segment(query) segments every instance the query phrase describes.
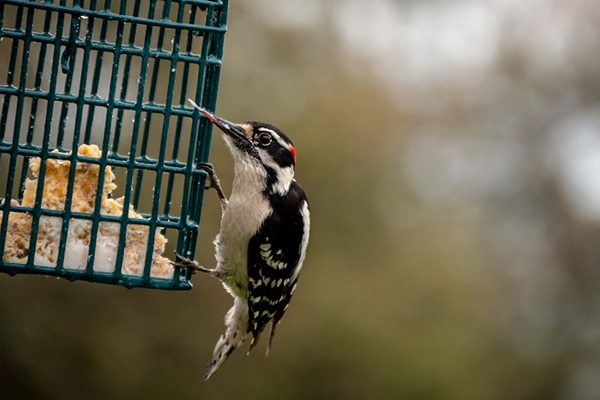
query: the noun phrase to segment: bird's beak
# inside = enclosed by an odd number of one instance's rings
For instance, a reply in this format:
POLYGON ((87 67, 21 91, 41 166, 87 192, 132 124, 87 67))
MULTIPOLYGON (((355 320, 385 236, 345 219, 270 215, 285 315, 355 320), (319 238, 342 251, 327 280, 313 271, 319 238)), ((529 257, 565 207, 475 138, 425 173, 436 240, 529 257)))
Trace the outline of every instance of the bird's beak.
POLYGON ((232 138, 244 143, 250 143, 250 140, 246 134, 245 129, 241 126, 237 124, 231 122, 220 117, 214 115, 199 106, 193 101, 189 98, 188 100, 192 105, 195 108, 213 123, 221 130, 225 133, 232 137, 232 138))

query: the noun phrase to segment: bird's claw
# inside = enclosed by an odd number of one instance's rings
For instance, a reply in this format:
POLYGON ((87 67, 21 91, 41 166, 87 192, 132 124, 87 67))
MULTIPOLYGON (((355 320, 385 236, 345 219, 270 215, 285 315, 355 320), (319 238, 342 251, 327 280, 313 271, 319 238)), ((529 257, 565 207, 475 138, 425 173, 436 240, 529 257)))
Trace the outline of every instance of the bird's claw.
POLYGON ((223 210, 227 204, 227 199, 222 189, 219 179, 214 170, 214 167, 211 163, 203 162, 196 164, 196 168, 202 170, 206 173, 205 186, 205 190, 210 189, 214 189, 217 193, 220 200, 222 204, 223 210))
POLYGON ((176 261, 171 261, 171 263, 174 267, 179 268, 185 269, 191 272, 192 274, 198 271, 213 274, 213 270, 208 269, 199 265, 197 261, 187 258, 175 252, 176 261))

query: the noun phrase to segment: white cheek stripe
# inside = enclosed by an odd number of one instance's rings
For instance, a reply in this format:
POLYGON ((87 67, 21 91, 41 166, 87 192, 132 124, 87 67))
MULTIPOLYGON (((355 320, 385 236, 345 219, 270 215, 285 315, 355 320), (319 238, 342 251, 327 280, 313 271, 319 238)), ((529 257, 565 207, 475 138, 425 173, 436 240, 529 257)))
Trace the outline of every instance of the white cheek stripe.
POLYGON ((278 177, 277 182, 274 186, 274 191, 281 195, 285 195, 289 190, 291 183, 294 178, 294 170, 291 166, 278 170, 278 177))
POLYGON ((272 193, 278 193, 281 195, 285 195, 289 190, 291 184, 294 179, 294 167, 290 166, 282 168, 273 160, 267 152, 261 149, 261 157, 265 165, 273 169, 277 174, 277 180, 274 184, 272 189, 272 193))

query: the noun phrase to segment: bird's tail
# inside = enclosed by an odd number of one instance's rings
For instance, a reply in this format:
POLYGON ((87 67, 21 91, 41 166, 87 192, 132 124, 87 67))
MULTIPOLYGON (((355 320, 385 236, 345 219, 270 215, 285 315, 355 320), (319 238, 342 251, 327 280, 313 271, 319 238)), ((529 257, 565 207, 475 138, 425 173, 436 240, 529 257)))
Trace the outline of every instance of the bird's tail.
POLYGON ((236 297, 233 306, 227 313, 225 319, 226 331, 219 339, 214 349, 212 358, 206 367, 204 379, 208 380, 213 374, 224 362, 234 350, 242 344, 247 334, 248 307, 246 302, 236 297))

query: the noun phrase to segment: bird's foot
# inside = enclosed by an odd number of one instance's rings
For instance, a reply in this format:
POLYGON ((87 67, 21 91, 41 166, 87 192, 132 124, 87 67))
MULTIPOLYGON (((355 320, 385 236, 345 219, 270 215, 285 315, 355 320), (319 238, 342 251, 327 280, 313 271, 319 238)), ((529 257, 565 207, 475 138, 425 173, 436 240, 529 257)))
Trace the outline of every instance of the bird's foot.
POLYGON ((187 270, 193 273, 198 272, 196 271, 207 273, 214 276, 215 274, 215 270, 206 268, 199 265, 197 261, 186 258, 175 252, 176 257, 176 261, 171 261, 172 265, 177 268, 182 268, 187 270))
POLYGON ((201 162, 203 163, 197 163, 196 168, 205 171, 206 175, 206 180, 205 189, 215 189, 222 204, 223 210, 226 206, 228 201, 222 189, 219 179, 214 170, 214 166, 210 163, 201 162))

